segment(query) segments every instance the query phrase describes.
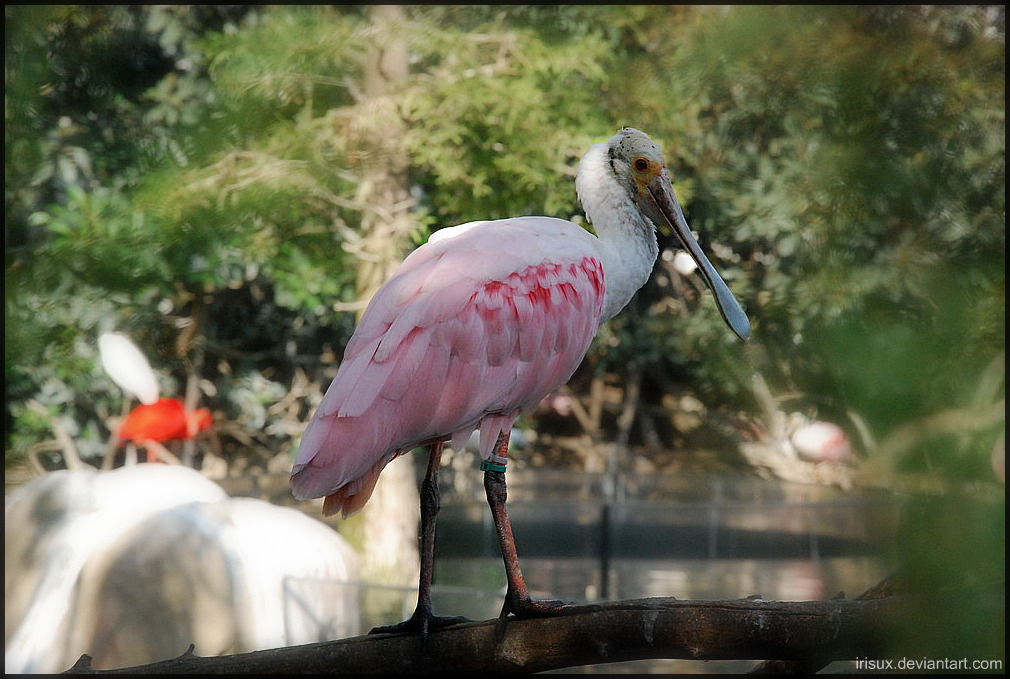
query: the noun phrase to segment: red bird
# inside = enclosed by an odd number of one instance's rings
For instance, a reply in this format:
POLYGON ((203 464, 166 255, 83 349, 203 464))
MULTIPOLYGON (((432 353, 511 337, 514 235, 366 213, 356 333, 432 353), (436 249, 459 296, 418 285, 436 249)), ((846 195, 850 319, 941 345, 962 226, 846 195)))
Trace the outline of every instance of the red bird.
POLYGON ((171 440, 185 440, 193 438, 199 433, 210 428, 212 424, 212 417, 209 409, 201 408, 188 413, 183 403, 175 398, 163 397, 152 404, 141 404, 131 411, 121 426, 118 434, 120 443, 133 441, 141 445, 162 444, 171 440))

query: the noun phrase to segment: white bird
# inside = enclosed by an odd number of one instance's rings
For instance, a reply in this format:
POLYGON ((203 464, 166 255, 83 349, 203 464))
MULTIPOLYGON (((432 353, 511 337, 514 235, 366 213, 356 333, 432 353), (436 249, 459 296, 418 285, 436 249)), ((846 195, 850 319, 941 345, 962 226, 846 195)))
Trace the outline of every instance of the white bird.
POLYGON ((102 333, 98 340, 100 356, 103 367, 112 380, 130 396, 135 396, 145 404, 151 405, 159 399, 159 389, 156 376, 143 352, 126 336, 120 333, 102 333))

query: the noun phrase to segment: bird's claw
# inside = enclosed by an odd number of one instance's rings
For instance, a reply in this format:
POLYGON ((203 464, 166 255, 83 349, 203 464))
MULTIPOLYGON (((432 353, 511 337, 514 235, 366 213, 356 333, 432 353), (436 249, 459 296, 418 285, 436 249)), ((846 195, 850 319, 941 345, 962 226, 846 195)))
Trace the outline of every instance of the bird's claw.
POLYGON ((494 637, 496 642, 500 642, 503 638, 507 624, 509 619, 522 619, 553 616, 561 614, 569 608, 572 604, 558 600, 534 600, 530 598, 519 598, 507 596, 496 625, 494 637))
POLYGON ((516 619, 543 617, 560 614, 563 610, 571 605, 571 604, 558 600, 535 600, 527 598, 528 599, 516 599, 511 601, 507 601, 503 608, 501 618, 510 614, 516 619))
POLYGON ((461 616, 439 616, 420 614, 415 613, 411 618, 396 624, 376 627, 370 630, 368 634, 390 634, 427 636, 428 632, 461 623, 472 622, 471 619, 461 616))
POLYGON ((508 624, 509 618, 520 619, 531 617, 546 617, 550 615, 559 615, 569 608, 572 604, 556 599, 532 599, 528 597, 519 598, 514 596, 506 596, 502 611, 495 626, 495 643, 500 643, 505 637, 505 628, 508 624))

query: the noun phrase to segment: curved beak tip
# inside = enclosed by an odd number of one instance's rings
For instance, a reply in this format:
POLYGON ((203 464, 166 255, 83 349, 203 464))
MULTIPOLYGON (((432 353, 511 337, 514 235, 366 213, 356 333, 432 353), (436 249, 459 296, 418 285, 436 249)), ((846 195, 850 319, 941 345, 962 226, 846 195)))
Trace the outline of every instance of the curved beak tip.
POLYGON ((739 303, 722 281, 718 278, 718 282, 710 286, 715 294, 717 305, 724 320, 733 332, 743 341, 748 341, 752 336, 752 328, 748 316, 739 303))
POLYGON ((649 183, 640 203, 643 212, 657 225, 666 222, 671 228, 681 244, 697 265, 700 273, 714 294, 720 312, 725 322, 741 340, 748 341, 752 335, 751 325, 746 313, 706 256, 689 228, 685 217, 667 173, 664 171, 649 183))
POLYGON ((752 337, 752 329, 749 321, 745 316, 738 325, 733 325, 732 328, 736 335, 743 341, 749 341, 752 337))

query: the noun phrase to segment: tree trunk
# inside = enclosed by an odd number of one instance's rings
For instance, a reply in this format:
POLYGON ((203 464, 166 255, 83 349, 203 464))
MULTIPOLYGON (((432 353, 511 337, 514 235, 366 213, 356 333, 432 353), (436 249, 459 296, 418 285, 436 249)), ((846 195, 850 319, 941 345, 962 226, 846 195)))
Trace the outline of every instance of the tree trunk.
POLYGON ((400 5, 371 5, 369 9, 374 34, 364 67, 363 97, 352 130, 354 149, 364 171, 356 195, 356 203, 363 206, 361 229, 363 240, 357 253, 360 258, 357 279, 359 298, 366 301, 389 278, 404 256, 409 234, 414 225, 409 212, 412 202, 410 197, 408 171, 410 160, 404 144, 406 125, 397 109, 396 99, 397 89, 403 85, 408 73, 408 50, 401 36, 405 16, 400 5))
MULTIPOLYGON (((357 285, 359 299, 366 301, 390 277, 403 258, 413 224, 409 211, 410 201, 408 175, 409 159, 403 141, 406 125, 397 111, 395 95, 408 74, 407 47, 402 38, 403 7, 394 5, 371 5, 369 10, 374 37, 364 65, 363 99, 359 103, 352 128, 352 147, 362 173, 355 201, 363 207, 361 226, 362 239, 356 252, 359 258, 357 285)), ((363 509, 364 538, 362 558, 362 580, 395 587, 416 586, 419 566, 418 545, 419 495, 410 455, 392 461, 381 475, 370 501, 363 509)), ((399 616, 403 600, 403 590, 394 589, 383 592, 366 592, 366 608, 371 616, 399 616)))

